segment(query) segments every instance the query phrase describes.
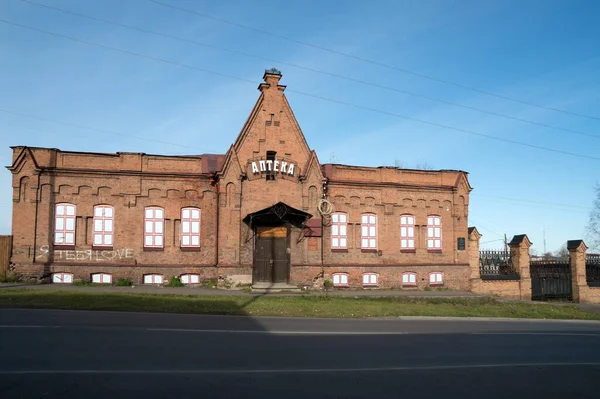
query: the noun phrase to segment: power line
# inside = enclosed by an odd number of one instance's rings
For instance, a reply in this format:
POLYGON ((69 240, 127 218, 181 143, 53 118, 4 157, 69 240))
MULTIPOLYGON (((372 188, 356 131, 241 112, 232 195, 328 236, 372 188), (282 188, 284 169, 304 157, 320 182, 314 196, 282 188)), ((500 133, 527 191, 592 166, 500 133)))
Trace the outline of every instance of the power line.
MULTIPOLYGON (((541 146, 504 138, 494 136, 465 129, 442 124, 408 116, 368 107, 330 98, 307 93, 291 89, 287 89, 290 92, 321 100, 344 105, 351 107, 411 121, 417 122, 428 125, 490 139, 536 149, 588 159, 600 161, 600 158, 541 146)), ((39 32, 53 36, 93 46, 147 59, 167 64, 203 72, 241 81, 256 84, 251 80, 230 75, 223 73, 189 65, 142 54, 76 38, 17 23, 2 19, 0 19, 0 22, 25 29, 39 32)))
POLYGON ((289 37, 238 23, 203 13, 155 0, 145 0, 159 5, 196 15, 205 18, 228 24, 234 26, 295 43, 352 59, 390 69, 425 79, 471 91, 506 100, 534 107, 588 119, 600 120, 600 117, 593 116, 574 112, 538 104, 495 93, 485 90, 453 82, 421 73, 398 67, 392 65, 355 55, 317 45, 289 37))
POLYGON ((482 197, 494 198, 518 202, 522 202, 535 204, 539 204, 556 206, 572 208, 591 209, 591 206, 584 206, 568 204, 555 203, 522 199, 506 197, 489 195, 477 193, 474 194, 470 194, 482 197))
POLYGON ((247 57, 276 63, 311 72, 341 79, 355 83, 416 97, 439 103, 462 108, 494 116, 539 126, 554 130, 563 131, 584 136, 600 139, 600 136, 571 129, 561 127, 504 114, 433 97, 409 91, 346 76, 299 65, 244 52, 176 36, 162 33, 126 24, 116 22, 56 7, 43 4, 28 0, 20 0, 21 2, 59 12, 66 14, 88 19, 123 28, 170 39, 213 49, 247 57))
POLYGON ((67 126, 99 132, 108 134, 121 136, 135 139, 180 147, 201 150, 200 148, 159 140, 143 137, 130 135, 122 133, 99 128, 83 125, 76 123, 71 122, 67 122, 45 117, 10 110, 4 109, 0 109, 0 112, 13 115, 50 122, 67 126))

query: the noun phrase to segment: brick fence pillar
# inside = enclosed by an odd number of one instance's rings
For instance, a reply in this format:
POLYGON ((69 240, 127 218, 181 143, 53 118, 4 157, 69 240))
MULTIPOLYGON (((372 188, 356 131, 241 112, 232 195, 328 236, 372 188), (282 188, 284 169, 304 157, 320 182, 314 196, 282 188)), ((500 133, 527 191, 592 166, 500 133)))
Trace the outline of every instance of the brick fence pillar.
POLYGON ((480 279, 480 271, 479 248, 479 242, 482 235, 477 231, 476 227, 469 227, 468 232, 468 251, 470 271, 470 280, 480 279))
POLYGON ((586 252, 588 248, 582 240, 571 240, 567 242, 567 247, 570 257, 570 265, 572 280, 572 288, 573 302, 581 302, 582 296, 582 292, 587 288, 586 275, 586 252))
POLYGON ((511 254, 512 264, 515 269, 519 274, 520 278, 519 283, 520 299, 531 299, 531 284, 530 261, 529 249, 532 244, 525 233, 520 235, 515 235, 509 244, 511 254))

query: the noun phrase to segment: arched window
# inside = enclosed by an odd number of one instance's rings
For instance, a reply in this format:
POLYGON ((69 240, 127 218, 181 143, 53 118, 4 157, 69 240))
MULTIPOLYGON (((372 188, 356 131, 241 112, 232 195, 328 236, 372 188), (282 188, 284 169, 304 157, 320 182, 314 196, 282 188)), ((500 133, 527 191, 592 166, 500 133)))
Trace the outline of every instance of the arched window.
POLYGON ((361 214, 361 249, 377 249, 377 216, 374 214, 361 214))
POLYGON ((348 286, 348 274, 346 273, 334 273, 333 276, 333 285, 336 286, 348 286))
POLYGON ((200 276, 197 274, 181 274, 180 279, 181 283, 186 284, 199 284, 200 282, 200 276))
POLYGON ((76 212, 76 206, 68 203, 56 204, 55 211, 55 219, 54 242, 55 245, 75 245, 76 212))
POLYGON ((441 240, 441 216, 431 215, 427 219, 427 249, 434 251, 442 251, 441 240))
POLYGON ((400 246, 402 250, 410 250, 415 249, 415 231, 414 227, 415 221, 415 217, 412 215, 401 215, 400 220, 400 246))
POLYGON ((331 249, 347 249, 347 225, 348 217, 346 213, 340 212, 336 212, 331 215, 331 249))
POLYGON ((364 273, 363 276, 363 286, 377 286, 379 283, 378 278, 378 274, 374 273, 364 273))
POLYGON ((429 275, 429 284, 432 285, 443 285, 443 273, 441 272, 431 272, 429 275))
POLYGON ((70 273, 66 273, 60 272, 58 273, 53 273, 52 276, 52 281, 53 283, 64 284, 69 284, 73 282, 73 275, 70 273))
POLYGON ((163 284, 164 279, 162 275, 158 274, 147 274, 143 276, 144 285, 145 284, 163 284))
POLYGON ((106 205, 98 205, 94 207, 93 230, 93 247, 113 247, 114 228, 114 210, 112 206, 106 205))
POLYGON ((112 275, 107 273, 95 273, 91 274, 91 279, 93 283, 110 284, 112 283, 112 275))
POLYGON ((201 212, 199 208, 189 207, 181 209, 181 238, 180 236, 181 247, 192 248, 200 248, 200 230, 201 212))
POLYGON ((404 272, 402 275, 402 285, 405 286, 416 286, 416 273, 412 272, 404 272))
POLYGON ((146 207, 145 210, 144 239, 144 248, 164 248, 164 209, 159 207, 146 207))

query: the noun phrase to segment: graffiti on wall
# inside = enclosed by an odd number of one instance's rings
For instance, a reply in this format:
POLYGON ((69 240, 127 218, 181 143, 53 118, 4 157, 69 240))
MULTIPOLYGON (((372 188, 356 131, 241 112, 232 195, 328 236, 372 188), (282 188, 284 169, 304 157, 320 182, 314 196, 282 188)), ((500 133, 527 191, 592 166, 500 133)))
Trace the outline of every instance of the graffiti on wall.
POLYGON ((49 245, 42 245, 40 248, 40 254, 35 258, 39 258, 52 255, 55 261, 59 261, 63 260, 68 261, 92 261, 103 262, 119 260, 134 260, 134 254, 133 249, 129 248, 122 249, 106 250, 52 250, 49 245))

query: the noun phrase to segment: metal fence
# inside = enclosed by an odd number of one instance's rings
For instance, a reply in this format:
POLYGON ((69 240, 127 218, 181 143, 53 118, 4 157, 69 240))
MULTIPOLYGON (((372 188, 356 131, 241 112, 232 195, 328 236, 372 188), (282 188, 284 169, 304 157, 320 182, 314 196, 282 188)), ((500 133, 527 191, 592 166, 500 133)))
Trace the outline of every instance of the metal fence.
POLYGON ((509 251, 499 250, 481 250, 479 254, 480 272, 480 276, 482 280, 518 280, 520 277, 518 273, 513 266, 512 259, 509 251))
POLYGON ((535 260, 530 261, 530 268, 532 283, 532 300, 572 300, 572 281, 570 265, 570 258, 568 257, 557 257, 535 260))
POLYGON ((588 286, 595 287, 600 287, 600 254, 588 254, 586 257, 586 279, 588 286))

